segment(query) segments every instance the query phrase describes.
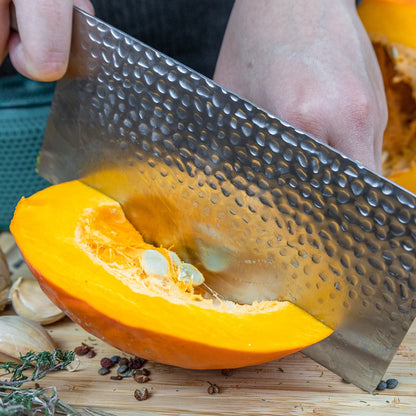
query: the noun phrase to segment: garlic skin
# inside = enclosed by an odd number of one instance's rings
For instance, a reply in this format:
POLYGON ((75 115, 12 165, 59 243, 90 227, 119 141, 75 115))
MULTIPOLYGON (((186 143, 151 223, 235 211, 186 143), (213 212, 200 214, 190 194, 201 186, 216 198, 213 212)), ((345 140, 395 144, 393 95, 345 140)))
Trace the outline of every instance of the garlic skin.
POLYGON ((29 352, 40 352, 47 351, 52 352, 56 347, 54 342, 46 330, 39 324, 23 317, 11 315, 0 316, 0 362, 5 362, 13 360, 19 360, 21 354, 25 354, 29 352))
POLYGON ((13 307, 17 315, 39 323, 42 325, 47 325, 55 322, 63 318, 65 315, 47 296, 42 290, 38 282, 33 279, 25 279, 21 277, 15 281, 10 289, 10 294, 12 301, 13 307))
POLYGON ((4 310, 7 304, 10 303, 9 289, 11 285, 10 273, 7 261, 5 255, 0 248, 0 313, 4 310))

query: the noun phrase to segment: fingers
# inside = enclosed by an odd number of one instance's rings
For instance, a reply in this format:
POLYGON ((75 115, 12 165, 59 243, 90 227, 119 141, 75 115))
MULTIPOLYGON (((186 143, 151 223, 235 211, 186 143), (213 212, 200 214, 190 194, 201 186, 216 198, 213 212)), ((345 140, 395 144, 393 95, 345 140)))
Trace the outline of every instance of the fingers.
POLYGON ((225 34, 214 77, 216 81, 293 125, 377 172, 381 172, 381 155, 383 135, 387 120, 387 110, 382 77, 371 43, 359 20, 352 0, 333 2, 322 0, 315 1, 307 0, 293 2, 281 1, 258 1, 240 0, 235 3, 225 34))
MULTIPOLYGON (((14 0, 18 28, 18 32, 11 33, 8 46, 10 58, 16 70, 28 78, 44 81, 52 81, 61 78, 66 70, 69 56, 72 26, 72 13, 74 4, 72 0, 14 0)), ((75 5, 93 14, 92 4, 86 0, 76 0, 75 5)), ((0 42, 4 33, 0 32, 0 42)), ((1 18, 5 19, 3 13, 1 18)))
POLYGON ((310 96, 304 96, 300 99, 299 104, 287 111, 283 110, 280 115, 282 119, 313 136, 323 143, 327 144, 340 152, 361 163, 368 168, 380 174, 382 169, 381 156, 383 134, 387 121, 387 113, 381 114, 373 111, 376 105, 375 97, 362 87, 354 87, 354 83, 349 83, 348 88, 344 90, 334 99, 329 98, 330 91, 320 99, 316 99, 317 93, 310 96))
POLYGON ((81 9, 90 14, 94 14, 94 8, 90 1, 88 0, 75 0, 73 5, 81 9))
POLYGON ((9 27, 9 1, 4 0, 0 0, 0 64, 4 59, 8 52, 9 27))

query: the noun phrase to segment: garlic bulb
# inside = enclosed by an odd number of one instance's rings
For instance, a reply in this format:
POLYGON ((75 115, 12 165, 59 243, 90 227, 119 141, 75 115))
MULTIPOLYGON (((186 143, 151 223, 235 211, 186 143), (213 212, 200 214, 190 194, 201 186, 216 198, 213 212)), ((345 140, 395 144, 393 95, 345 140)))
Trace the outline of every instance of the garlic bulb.
POLYGON ((0 316, 0 361, 7 361, 19 359, 20 354, 25 354, 29 352, 38 352, 47 351, 51 352, 56 348, 54 342, 46 330, 39 324, 28 319, 13 315, 8 315, 6 316, 0 316))
POLYGON ((10 302, 9 291, 10 286, 11 282, 10 274, 7 261, 4 254, 0 248, 0 312, 4 310, 5 306, 10 302))
POLYGON ((13 283, 10 293, 14 310, 18 315, 39 323, 43 325, 47 325, 62 319, 65 315, 47 296, 42 290, 37 281, 33 279, 25 279, 21 277, 13 283))

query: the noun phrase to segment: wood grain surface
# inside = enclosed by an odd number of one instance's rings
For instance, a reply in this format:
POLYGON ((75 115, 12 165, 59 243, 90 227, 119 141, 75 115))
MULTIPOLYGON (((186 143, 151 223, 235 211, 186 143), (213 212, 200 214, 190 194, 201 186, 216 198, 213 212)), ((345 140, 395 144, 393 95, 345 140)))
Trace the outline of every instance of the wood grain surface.
POLYGON ((49 385, 56 385, 60 399, 78 407, 92 407, 119 415, 307 415, 315 416, 350 415, 416 415, 416 326, 412 327, 386 373, 386 378, 397 378, 400 384, 394 389, 371 394, 363 391, 353 385, 344 383, 340 378, 299 352, 271 363, 234 370, 228 376, 219 371, 206 371, 186 370, 170 366, 149 362, 145 365, 151 372, 149 381, 145 384, 138 384, 131 378, 111 381, 110 376, 116 374, 116 369, 106 376, 99 375, 100 359, 120 352, 87 333, 69 320, 69 318, 48 327, 49 332, 61 348, 72 349, 84 342, 94 348, 97 354, 94 358, 79 357, 80 364, 76 372, 63 371, 48 375, 40 384, 43 388, 49 385), (146 386, 152 394, 148 400, 139 402, 133 396, 134 390, 146 386), (208 395, 209 382, 217 384, 222 391, 218 394, 208 395))

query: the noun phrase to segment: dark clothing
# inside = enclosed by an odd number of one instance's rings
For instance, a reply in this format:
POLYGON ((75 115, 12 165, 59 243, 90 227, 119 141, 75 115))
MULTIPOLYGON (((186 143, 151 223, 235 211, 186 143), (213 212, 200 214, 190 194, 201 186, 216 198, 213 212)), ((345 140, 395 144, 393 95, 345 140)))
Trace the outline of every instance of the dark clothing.
MULTIPOLYGON (((97 17, 201 73, 211 78, 214 72, 216 62, 228 18, 233 4, 233 0, 92 0, 97 17)), ((29 196, 50 184, 36 173, 36 163, 40 149, 49 111, 55 84, 31 81, 17 74, 7 58, 0 70, 0 189, 0 229, 8 229, 17 201, 23 196, 29 196)))
MULTIPOLYGON (((97 17, 171 57, 209 77, 213 76, 215 65, 228 19, 235 0, 92 0, 97 17)), ((0 76, 15 73, 9 62, 5 62, 0 69, 0 76)))

